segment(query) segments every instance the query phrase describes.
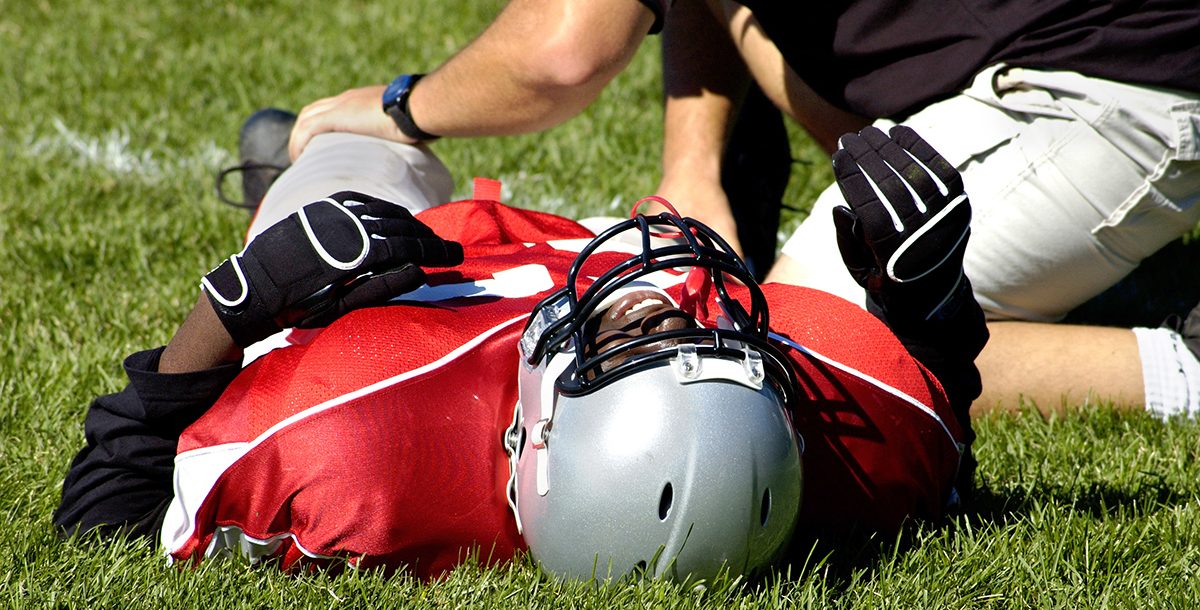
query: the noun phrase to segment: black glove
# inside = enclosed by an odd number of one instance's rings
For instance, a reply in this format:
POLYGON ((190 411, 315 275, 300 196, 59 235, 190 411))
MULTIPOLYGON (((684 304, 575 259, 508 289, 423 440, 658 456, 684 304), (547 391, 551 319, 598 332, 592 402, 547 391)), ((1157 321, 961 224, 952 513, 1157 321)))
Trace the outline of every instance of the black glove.
POLYGON ((840 252, 850 273, 890 321, 907 322, 948 318, 971 296, 970 285, 963 273, 962 262, 970 231, 971 210, 959 172, 908 126, 893 126, 890 138, 874 126, 841 138, 842 148, 832 156, 836 180, 849 206, 834 208, 834 220, 840 252))
POLYGON ((422 285, 426 277, 419 266, 454 266, 464 261, 461 244, 442 239, 400 205, 346 190, 304 207, 255 237, 241 252, 232 256, 203 277, 201 287, 234 341, 243 348, 288 327, 323 327, 352 309, 377 305, 422 285))

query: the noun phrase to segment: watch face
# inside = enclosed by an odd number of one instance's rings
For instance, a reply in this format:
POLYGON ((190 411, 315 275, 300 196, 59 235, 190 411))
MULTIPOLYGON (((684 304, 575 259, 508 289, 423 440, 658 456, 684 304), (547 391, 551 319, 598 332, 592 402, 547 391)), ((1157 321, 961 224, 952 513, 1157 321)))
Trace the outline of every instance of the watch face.
POLYGON ((424 75, 420 74, 403 74, 398 77, 386 87, 382 97, 383 111, 392 118, 399 130, 407 137, 417 141, 427 141, 437 139, 436 135, 430 134, 420 129, 409 114, 408 99, 412 92, 415 85, 424 75))
POLYGON ((382 98, 384 109, 396 104, 404 92, 411 87, 412 75, 406 74, 400 76, 391 82, 384 91, 382 98))

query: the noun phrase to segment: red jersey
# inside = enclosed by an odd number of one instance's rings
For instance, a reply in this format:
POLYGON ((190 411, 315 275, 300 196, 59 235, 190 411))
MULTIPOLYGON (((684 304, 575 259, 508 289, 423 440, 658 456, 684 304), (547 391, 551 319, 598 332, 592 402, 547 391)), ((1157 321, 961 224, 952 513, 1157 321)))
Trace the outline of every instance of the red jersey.
MULTIPOLYGON (((548 214, 512 209, 492 201, 463 201, 423 211, 419 217, 439 235, 463 243, 466 263, 452 270, 429 273, 428 284, 387 306, 351 312, 321 331, 297 333, 296 344, 269 353, 247 366, 212 408, 181 435, 175 467, 175 496, 162 528, 162 543, 175 560, 192 561, 234 550, 255 558, 275 555, 285 569, 304 561, 343 560, 354 567, 405 566, 421 578, 440 574, 473 553, 486 565, 507 560, 524 547, 505 499, 509 462, 501 441, 517 400, 518 341, 528 315, 540 300, 565 282, 567 271, 592 234, 576 223, 548 214)), ((959 459, 961 434, 939 385, 880 321, 851 303, 820 292, 792 286, 765 285, 775 338, 786 345, 804 396, 790 407, 804 443, 805 486, 801 520, 810 526, 862 523, 871 527, 892 528, 908 515, 939 515, 950 494, 959 459)), ((658 282, 677 300, 684 276, 658 282)), ((632 251, 595 254, 600 263, 624 261, 632 251)))

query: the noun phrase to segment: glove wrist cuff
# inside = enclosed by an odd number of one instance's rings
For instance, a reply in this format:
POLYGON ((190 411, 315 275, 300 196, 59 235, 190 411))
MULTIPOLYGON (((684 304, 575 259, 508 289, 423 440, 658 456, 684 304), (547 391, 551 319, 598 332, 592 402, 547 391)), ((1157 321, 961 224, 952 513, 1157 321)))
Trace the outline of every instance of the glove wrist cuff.
POLYGON ((253 277, 263 275, 263 271, 252 256, 235 255, 223 262, 203 278, 201 288, 227 332, 238 346, 244 348, 282 330, 273 320, 266 303, 278 301, 279 296, 270 282, 256 281, 252 290, 247 274, 253 277))
POLYGON ((209 290, 203 289, 205 294, 222 324, 238 347, 245 348, 283 330, 273 320, 260 314, 256 315, 253 305, 243 308, 231 308, 219 302, 209 290))
POLYGON ((867 308, 894 329, 909 329, 930 324, 938 324, 955 318, 965 306, 976 303, 969 280, 960 272, 951 288, 938 291, 926 290, 914 291, 902 289, 905 285, 891 284, 879 291, 868 291, 867 308))

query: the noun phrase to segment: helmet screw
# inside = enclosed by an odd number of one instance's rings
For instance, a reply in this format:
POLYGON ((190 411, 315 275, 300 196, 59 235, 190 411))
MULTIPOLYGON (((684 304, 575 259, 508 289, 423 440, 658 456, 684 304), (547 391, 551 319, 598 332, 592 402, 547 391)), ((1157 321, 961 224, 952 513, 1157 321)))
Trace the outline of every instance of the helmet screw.
POLYGON ((677 351, 677 355, 674 361, 678 375, 684 379, 693 380, 699 377, 700 373, 700 362, 699 357, 696 351, 696 346, 692 344, 683 344, 678 346, 677 351))

